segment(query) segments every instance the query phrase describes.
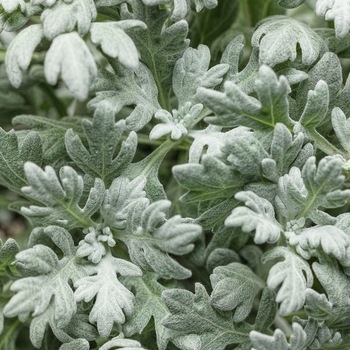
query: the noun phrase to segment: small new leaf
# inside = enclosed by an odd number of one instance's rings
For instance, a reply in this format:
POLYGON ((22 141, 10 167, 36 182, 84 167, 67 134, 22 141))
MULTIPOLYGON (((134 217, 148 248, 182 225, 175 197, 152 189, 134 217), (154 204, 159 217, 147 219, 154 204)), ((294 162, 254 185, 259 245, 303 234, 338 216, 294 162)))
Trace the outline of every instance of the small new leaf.
POLYGON ((269 288, 274 289, 279 285, 282 284, 277 294, 276 300, 280 305, 279 312, 282 316, 286 316, 301 309, 305 302, 306 287, 312 287, 313 281, 313 276, 308 263, 300 257, 287 248, 283 247, 276 247, 263 254, 262 261, 264 263, 270 260, 283 257, 285 260, 277 263, 270 269, 267 284, 269 288))
POLYGON ((131 28, 137 28, 146 29, 147 27, 142 21, 136 20, 124 20, 126 21, 93 23, 90 30, 91 36, 91 41, 96 45, 100 45, 103 52, 107 55, 113 58, 118 58, 121 63, 131 70, 136 70, 139 65, 139 60, 137 48, 132 40, 124 31, 131 28))
POLYGON ((235 208, 225 221, 225 226, 232 227, 242 227, 243 232, 249 233, 255 230, 254 242, 257 244, 262 244, 266 242, 271 243, 275 243, 279 239, 281 230, 282 228, 275 218, 275 213, 272 204, 267 200, 258 196, 254 193, 250 191, 245 192, 239 192, 235 195, 235 199, 245 202, 246 207, 241 207, 235 208))
POLYGON ((91 53, 83 39, 75 32, 71 32, 73 33, 61 34, 54 38, 45 58, 45 76, 47 81, 52 85, 56 85, 60 73, 61 73, 62 79, 73 94, 77 99, 82 100, 86 99, 91 81, 97 74, 97 70, 95 61, 91 53))
POLYGON ((217 309, 224 311, 234 310, 233 321, 236 323, 243 321, 248 316, 252 309, 254 299, 259 291, 264 287, 265 283, 258 276, 253 273, 249 267, 239 263, 232 263, 225 266, 216 267, 210 277, 211 282, 213 289, 211 296, 211 304, 217 309))
POLYGON ((301 59, 303 64, 310 65, 316 61, 323 53, 327 51, 327 46, 320 36, 311 29, 307 25, 292 18, 283 16, 272 16, 263 21, 253 34, 252 41, 252 45, 259 50, 259 59, 261 63, 272 66, 289 60, 293 62, 297 57, 297 45, 300 45, 301 51, 301 59))
POLYGON ((22 72, 26 70, 29 66, 33 52, 37 46, 41 41, 43 37, 43 30, 41 25, 38 24, 29 26, 20 32, 11 43, 8 48, 6 54, 5 62, 6 70, 9 79, 12 85, 17 88, 21 85, 22 79, 22 72))
POLYGON ((79 201, 83 193, 84 185, 82 177, 77 174, 75 170, 68 166, 62 167, 60 171, 60 181, 53 168, 48 166, 43 170, 33 163, 27 162, 24 166, 29 185, 22 188, 22 192, 28 197, 43 204, 43 206, 32 205, 28 208, 24 207, 21 208, 22 213, 34 222, 45 226, 54 224, 69 229, 77 227, 87 227, 92 226, 91 216, 98 210, 105 195, 104 186, 101 179, 96 178, 94 186, 90 190, 89 196, 83 209, 79 205, 79 201))

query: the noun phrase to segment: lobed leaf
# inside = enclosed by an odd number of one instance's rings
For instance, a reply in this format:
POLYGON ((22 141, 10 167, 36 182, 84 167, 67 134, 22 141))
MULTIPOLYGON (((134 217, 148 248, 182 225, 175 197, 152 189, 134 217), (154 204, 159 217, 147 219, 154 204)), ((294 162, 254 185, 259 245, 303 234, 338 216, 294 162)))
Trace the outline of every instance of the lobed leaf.
POLYGON ((183 267, 167 254, 182 255, 187 254, 193 250, 194 246, 193 242, 199 237, 202 231, 201 227, 186 220, 177 215, 169 219, 166 219, 167 213, 171 203, 166 200, 160 200, 149 205, 148 200, 138 200, 128 212, 126 229, 123 233, 116 236, 116 238, 121 240, 128 246, 129 254, 131 261, 139 266, 146 271, 151 271, 155 272, 164 278, 172 278, 183 279, 188 278, 191 274, 190 270, 183 267))
POLYGON ((91 81, 97 74, 97 70, 94 58, 83 39, 75 32, 71 32, 73 33, 61 34, 54 38, 45 58, 45 75, 46 79, 51 85, 55 85, 58 79, 58 75, 61 73, 62 79, 73 94, 77 99, 82 100, 86 99, 91 81))
POLYGON ((87 174, 94 178, 99 178, 105 183, 106 187, 110 186, 113 180, 122 173, 132 160, 136 151, 137 141, 136 133, 132 132, 125 141, 121 142, 122 136, 125 129, 125 122, 122 120, 116 123, 114 113, 107 103, 96 110, 92 121, 83 118, 82 124, 85 136, 88 142, 89 151, 84 145, 79 135, 75 135, 72 129, 68 130, 65 137, 65 141, 67 152, 73 161, 87 174), (117 156, 115 156, 117 146, 121 143, 121 146, 117 156))
POLYGON ((83 193, 84 185, 82 177, 77 174, 75 170, 68 166, 62 167, 60 171, 60 181, 52 167, 47 166, 44 171, 34 163, 26 162, 24 166, 29 185, 22 188, 22 192, 31 199, 40 203, 44 206, 32 205, 28 208, 24 207, 21 208, 22 213, 36 223, 43 225, 49 225, 53 224, 70 229, 77 227, 88 227, 92 225, 91 217, 99 208, 104 198, 104 186, 101 179, 96 178, 94 185, 90 190, 89 196, 83 209, 78 204, 83 193))
POLYGON ((267 284, 269 288, 274 289, 279 285, 282 284, 277 294, 276 302, 280 303, 279 313, 283 316, 286 316, 293 312, 300 310, 303 306, 305 302, 305 298, 306 288, 312 286, 313 282, 313 276, 308 263, 286 247, 276 247, 264 253, 262 260, 263 263, 270 260, 283 257, 285 260, 277 263, 270 269, 267 284))
POLYGON ((310 65, 316 61, 327 49, 326 45, 320 36, 317 34, 305 24, 290 17, 282 16, 272 16, 259 23, 261 24, 255 31, 252 38, 252 46, 259 49, 259 59, 261 63, 271 66, 284 62, 288 60, 295 61, 297 57, 297 46, 299 43, 301 50, 301 60, 304 65, 310 65))
POLYGON ((123 276, 141 276, 142 272, 138 267, 131 263, 122 259, 115 258, 110 254, 106 254, 99 262, 95 268, 91 269, 89 276, 81 278, 74 283, 75 290, 74 294, 75 298, 78 302, 83 300, 87 302, 91 301, 95 296, 96 298, 89 316, 90 323, 98 325, 96 326, 101 337, 107 338, 111 333, 114 323, 121 324, 125 323, 125 315, 132 315, 134 306, 133 305, 134 296, 118 279, 116 275, 117 273, 123 276))

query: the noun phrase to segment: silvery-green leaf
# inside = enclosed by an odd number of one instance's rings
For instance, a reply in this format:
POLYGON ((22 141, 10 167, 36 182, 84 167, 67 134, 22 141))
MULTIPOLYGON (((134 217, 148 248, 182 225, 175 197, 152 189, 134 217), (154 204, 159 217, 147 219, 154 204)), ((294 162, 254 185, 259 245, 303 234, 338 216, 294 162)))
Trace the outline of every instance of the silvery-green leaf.
POLYGON ((93 23, 90 30, 91 36, 91 41, 96 45, 101 45, 102 51, 107 55, 113 58, 118 58, 120 62, 128 68, 134 70, 138 68, 139 64, 139 60, 137 48, 132 40, 125 32, 126 29, 135 28, 139 28, 146 29, 147 27, 142 21, 136 20, 124 20, 126 21, 93 23))
POLYGON ((124 177, 117 177, 112 183, 109 189, 106 191, 106 195, 101 207, 101 214, 104 219, 104 223, 109 226, 116 229, 125 229, 126 225, 126 220, 128 215, 128 211, 131 210, 134 204, 141 199, 145 199, 146 195, 144 188, 147 179, 143 176, 140 176, 131 181, 124 177))
POLYGON ((6 71, 10 80, 12 85, 17 88, 21 85, 22 79, 22 71, 25 71, 29 66, 33 53, 35 49, 39 44, 43 36, 43 30, 41 24, 35 24, 26 28, 19 33, 11 43, 7 49, 5 61, 6 71))
POLYGON ((304 309, 307 315, 317 320, 323 321, 332 318, 332 310, 333 306, 331 302, 329 302, 325 294, 320 294, 312 289, 308 288, 306 291, 306 296, 304 309))
POLYGON ((16 242, 13 238, 8 238, 5 242, 4 244, 0 238, 0 270, 4 270, 5 268, 10 266, 11 264, 15 259, 15 255, 19 252, 20 248, 16 242))
POLYGON ((123 338, 123 333, 118 336, 113 338, 107 342, 102 346, 98 349, 103 350, 113 350, 117 348, 121 350, 123 349, 126 350, 145 350, 138 341, 130 339, 127 339, 123 338))
POLYGON ((21 10, 24 11, 25 9, 25 4, 24 0, 1 0, 0 3, 5 11, 8 13, 12 13, 14 11, 20 6, 21 10))
POLYGON ((270 66, 274 66, 279 63, 289 60, 293 62, 297 57, 297 45, 300 45, 301 53, 302 63, 306 65, 310 65, 316 61, 327 49, 326 45, 320 36, 313 31, 309 26, 290 17, 284 16, 273 16, 263 20, 254 33, 252 39, 252 46, 259 49, 259 59, 262 63, 270 66))
POLYGON ((71 229, 75 227, 88 227, 92 225, 91 216, 98 210, 105 195, 104 185, 101 179, 96 178, 94 185, 90 190, 89 196, 84 207, 80 208, 79 201, 83 193, 84 185, 82 177, 76 173, 74 169, 68 166, 61 167, 59 180, 53 168, 48 166, 43 170, 33 163, 26 162, 24 166, 29 185, 22 188, 22 192, 28 197, 42 204, 42 206, 32 205, 29 208, 21 207, 22 213, 32 221, 41 225, 56 225, 71 229))
POLYGON ((40 137, 37 133, 31 132, 26 136, 20 147, 18 137, 14 129, 7 132, 0 128, 0 183, 13 191, 20 193, 21 187, 28 185, 28 184, 23 167, 26 160, 23 156, 31 154, 30 160, 40 164, 42 160, 42 149, 40 137))
POLYGON ((5 306, 4 313, 7 317, 12 317, 28 313, 32 313, 33 317, 40 316, 46 311, 50 304, 54 306, 54 319, 59 328, 67 325, 76 311, 76 303, 74 299, 73 291, 69 283, 70 280, 74 282, 86 275, 86 273, 83 265, 79 265, 74 257, 75 250, 72 239, 69 233, 60 227, 50 226, 44 230, 52 237, 58 238, 61 230, 66 236, 65 240, 69 250, 66 250, 64 256, 59 260, 57 256, 51 248, 40 244, 36 245, 32 248, 22 251, 16 255, 17 264, 22 266, 29 272, 30 276, 15 281, 11 286, 11 290, 17 292, 5 306))
POLYGON ((80 339, 73 340, 72 342, 66 343, 61 345, 59 349, 60 350, 89 350, 90 348, 89 342, 85 339, 80 338, 80 339))
POLYGON ((167 315, 168 311, 164 302, 161 296, 162 292, 167 289, 156 280, 159 278, 155 273, 145 272, 142 277, 136 278, 123 278, 122 280, 125 286, 129 288, 134 288, 135 292, 134 313, 128 318, 123 326, 123 331, 126 336, 132 336, 137 333, 141 334, 153 316, 155 326, 155 330, 157 337, 157 345, 159 350, 165 350, 169 341, 169 330, 162 325, 161 320, 167 315))
POLYGON ((310 259, 315 249, 322 248, 322 251, 329 255, 333 255, 339 262, 344 264, 345 266, 350 265, 350 237, 339 228, 329 225, 325 225, 323 226, 315 226, 301 230, 301 232, 296 233, 292 231, 288 231, 284 233, 290 245, 295 246, 298 253, 305 259, 310 259))
POLYGON ((16 125, 19 124, 24 124, 31 127, 34 131, 40 135, 42 145, 43 159, 42 164, 53 164, 68 154, 64 143, 65 134, 68 129, 72 129, 74 133, 80 136, 80 138, 85 138, 82 126, 82 117, 65 117, 58 120, 48 118, 34 115, 19 115, 12 119, 12 123, 16 125))
POLYGON ((270 243, 274 243, 280 238, 281 227, 275 218, 275 213, 272 204, 267 200, 258 196, 254 193, 250 191, 238 192, 235 196, 235 198, 244 202, 245 202, 246 207, 239 207, 235 208, 225 221, 225 226, 232 227, 242 227, 243 232, 249 233, 255 230, 254 242, 257 244, 261 244, 266 242, 270 243))
POLYGON ((113 180, 120 175, 133 159, 136 150, 137 142, 137 137, 135 133, 131 132, 125 141, 121 141, 123 133, 125 130, 125 124, 124 119, 115 124, 115 115, 110 105, 106 103, 96 110, 92 122, 88 119, 83 119, 82 124, 85 136, 88 142, 88 149, 84 145, 80 137, 71 129, 68 130, 65 137, 65 141, 67 152, 73 161, 87 174, 94 178, 100 178, 105 183, 106 187, 110 186, 113 180), (117 145, 121 145, 117 156, 116 153, 117 145))
POLYGON ((293 334, 290 337, 290 343, 287 342, 286 335, 279 329, 275 329, 273 336, 269 336, 255 331, 250 332, 250 338, 253 346, 252 350, 305 350, 309 341, 307 334, 303 329, 301 325, 295 322, 292 325, 293 334))
POLYGON ((234 310, 233 321, 237 323, 243 321, 248 316, 252 309, 254 299, 259 291, 264 287, 265 283, 246 266, 239 263, 232 263, 225 266, 216 267, 210 277, 213 290, 211 294, 211 304, 217 309, 224 311, 234 310))
POLYGON ((54 38, 45 58, 45 76, 48 83, 55 85, 57 82, 59 74, 61 73, 62 79, 77 99, 83 100, 87 97, 91 81, 97 74, 97 68, 93 57, 85 42, 76 32, 71 32, 73 33, 61 34, 54 38))
MULTIPOLYGON (((320 258, 320 263, 316 262, 312 263, 312 268, 325 291, 327 295, 327 298, 332 307, 329 317, 331 327, 335 329, 349 329, 350 325, 350 301, 349 294, 343 291, 349 290, 350 286, 349 277, 342 271, 337 262, 333 257, 323 254, 320 258)), ((330 311, 328 307, 326 311, 330 311)))
POLYGON ((149 205, 149 201, 146 199, 135 202, 133 206, 128 212, 126 223, 126 229, 115 236, 115 238, 120 239, 127 245, 131 261, 147 271, 151 271, 155 272, 164 278, 171 278, 184 279, 190 277, 191 271, 185 268, 172 258, 168 254, 181 255, 187 254, 193 250, 194 246, 193 242, 199 237, 202 232, 202 228, 198 225, 177 215, 170 218, 166 219, 171 202, 166 200, 157 201, 149 205))
POLYGON ((209 69, 209 66, 211 57, 209 48, 204 45, 199 45, 198 49, 188 48, 180 59, 175 63, 173 74, 173 89, 176 96, 178 99, 180 107, 187 101, 193 101, 198 87, 213 88, 221 83, 224 74, 228 71, 229 67, 227 64, 220 64, 209 69))
POLYGON ((277 263, 270 269, 267 284, 269 288, 274 289, 281 285, 276 298, 276 302, 280 303, 279 313, 283 316, 286 316, 301 309, 305 302, 306 287, 312 287, 313 281, 313 276, 309 264, 303 259, 294 253, 290 249, 283 247, 276 247, 264 253, 262 259, 263 263, 278 258, 285 258, 285 260, 277 263))
POLYGON ((320 80, 316 85, 314 90, 309 90, 305 108, 300 118, 300 123, 308 129, 314 129, 317 125, 321 123, 326 116, 328 110, 329 98, 329 94, 328 87, 327 83, 322 80, 320 80))
POLYGON ((31 3, 23 3, 23 8, 17 9, 10 13, 5 12, 4 9, 0 10, 0 34, 2 31, 11 32, 17 31, 20 29, 29 21, 32 16, 40 15, 43 9, 39 6, 35 6, 31 3))
POLYGON ((231 311, 218 311, 212 306, 210 298, 202 284, 196 282, 195 287, 195 294, 183 289, 171 289, 163 292, 162 297, 171 313, 165 317, 162 322, 164 326, 185 335, 196 336, 195 346, 190 349, 201 350, 199 349, 207 350, 211 349, 224 350, 227 345, 232 344, 238 344, 248 340, 249 329, 245 323, 234 324, 231 311))
MULTIPOLYGON (((126 32, 134 42, 140 53, 143 62, 152 73, 155 78, 155 82, 157 86, 159 95, 159 102, 163 109, 168 109, 168 95, 172 87, 172 73, 176 61, 182 54, 189 44, 189 40, 186 39, 188 32, 188 24, 186 20, 179 20, 174 23, 168 22, 169 12, 165 9, 160 9, 158 5, 160 1, 149 1, 147 6, 142 1, 134 0, 129 1, 133 12, 129 12, 128 8, 122 5, 122 9, 121 16, 123 20, 129 19, 140 20, 144 22, 147 26, 148 30, 138 29, 133 29, 126 32)), ((184 0, 177 0, 176 7, 184 0)))
POLYGON ((222 127, 211 125, 209 125, 206 129, 202 130, 193 130, 188 133, 194 139, 190 147, 189 154, 189 163, 199 163, 205 147, 206 149, 206 154, 214 157, 219 155, 222 153, 221 150, 227 140, 234 139, 238 136, 248 136, 251 132, 248 128, 242 127, 233 128, 233 129, 225 132, 221 132, 222 127))
POLYGON ((343 112, 340 108, 336 107, 332 110, 332 124, 335 132, 340 142, 342 147, 350 154, 350 121, 343 112))
POLYGON ((336 33, 336 36, 340 38, 344 37, 348 34, 350 27, 350 18, 349 20, 350 12, 350 4, 349 0, 318 0, 316 4, 316 12, 319 17, 323 17, 327 20, 333 20, 336 33))
POLYGON ((118 60, 106 57, 114 70, 115 74, 110 72, 101 66, 98 67, 98 73, 97 77, 93 82, 90 88, 90 92, 96 93, 96 97, 89 102, 88 107, 93 110, 97 110, 101 107, 103 111, 108 103, 112 112, 116 114, 125 106, 133 105, 136 106, 128 117, 125 119, 127 132, 133 130, 138 131, 150 121, 155 112, 161 108, 157 100, 158 92, 157 87, 151 72, 144 64, 140 64, 138 69, 134 72, 122 65, 118 60))
POLYGON ((289 221, 296 218, 298 219, 302 217, 316 218, 318 207, 321 206, 327 208, 339 207, 345 204, 350 195, 350 190, 341 190, 344 179, 342 172, 342 163, 340 159, 336 157, 324 157, 316 167, 315 157, 310 157, 306 162, 301 171, 294 166, 289 173, 280 178, 278 186, 278 194, 276 198, 276 205, 279 213, 281 214, 289 221))
POLYGON ((197 94, 201 101, 216 113, 215 117, 205 118, 210 123, 230 127, 239 125, 254 128, 272 128, 279 122, 283 123, 288 126, 294 125, 289 116, 289 109, 288 96, 290 88, 286 78, 282 76, 279 79, 272 69, 265 65, 259 68, 259 77, 255 82, 255 84, 259 100, 246 95, 235 83, 228 81, 224 84, 225 89, 224 93, 203 88, 199 88, 197 94))
POLYGON ((192 163, 188 164, 177 165, 173 167, 172 171, 176 180, 189 191, 181 198, 189 202, 194 202, 210 200, 220 198, 228 198, 233 197, 236 192, 243 189, 247 179, 241 175, 230 166, 215 158, 208 155, 203 155, 201 164, 196 164, 192 163))
POLYGON ((37 45, 39 44, 43 37, 43 32, 42 25, 36 24, 38 25, 32 25, 26 28, 19 33, 11 43, 7 49, 5 61, 6 71, 8 75, 9 79, 14 87, 18 88, 22 81, 22 71, 24 71, 28 68, 34 51, 37 45))
POLYGON ((91 272, 90 276, 87 276, 75 281, 74 285, 75 289, 74 295, 76 300, 88 302, 96 297, 94 304, 89 317, 90 322, 97 325, 97 328, 100 335, 105 338, 110 335, 114 323, 121 324, 125 323, 125 315, 131 315, 133 311, 133 305, 134 295, 117 279, 117 274, 124 276, 141 276, 143 272, 135 265, 122 259, 114 258, 110 253, 105 255, 91 272))
POLYGON ((89 30, 92 22, 96 17, 97 13, 95 5, 93 0, 77 0, 71 1, 57 0, 54 5, 45 8, 40 18, 42 19, 45 37, 50 40, 62 33, 71 32, 77 25, 77 30, 80 35, 86 34, 89 30))

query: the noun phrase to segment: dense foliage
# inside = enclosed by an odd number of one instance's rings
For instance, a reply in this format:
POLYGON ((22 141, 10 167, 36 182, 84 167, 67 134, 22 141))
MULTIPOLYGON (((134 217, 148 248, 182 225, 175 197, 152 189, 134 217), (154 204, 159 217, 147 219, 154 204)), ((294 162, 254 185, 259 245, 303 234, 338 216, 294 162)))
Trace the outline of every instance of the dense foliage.
POLYGON ((100 349, 265 350, 350 349, 350 78, 350 0, 0 0, 0 124, 0 233, 0 350, 77 350, 100 349))

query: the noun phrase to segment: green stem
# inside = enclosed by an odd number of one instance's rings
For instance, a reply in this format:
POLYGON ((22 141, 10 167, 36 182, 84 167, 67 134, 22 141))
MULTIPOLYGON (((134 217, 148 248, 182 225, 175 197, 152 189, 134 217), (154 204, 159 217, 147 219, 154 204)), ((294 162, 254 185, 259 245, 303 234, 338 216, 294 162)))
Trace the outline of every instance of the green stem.
POLYGON ((321 135, 314 129, 313 130, 309 130, 309 132, 312 137, 315 141, 317 145, 318 148, 328 155, 335 155, 339 154, 339 155, 343 156, 344 159, 347 159, 347 156, 341 151, 333 145, 326 139, 321 135))

